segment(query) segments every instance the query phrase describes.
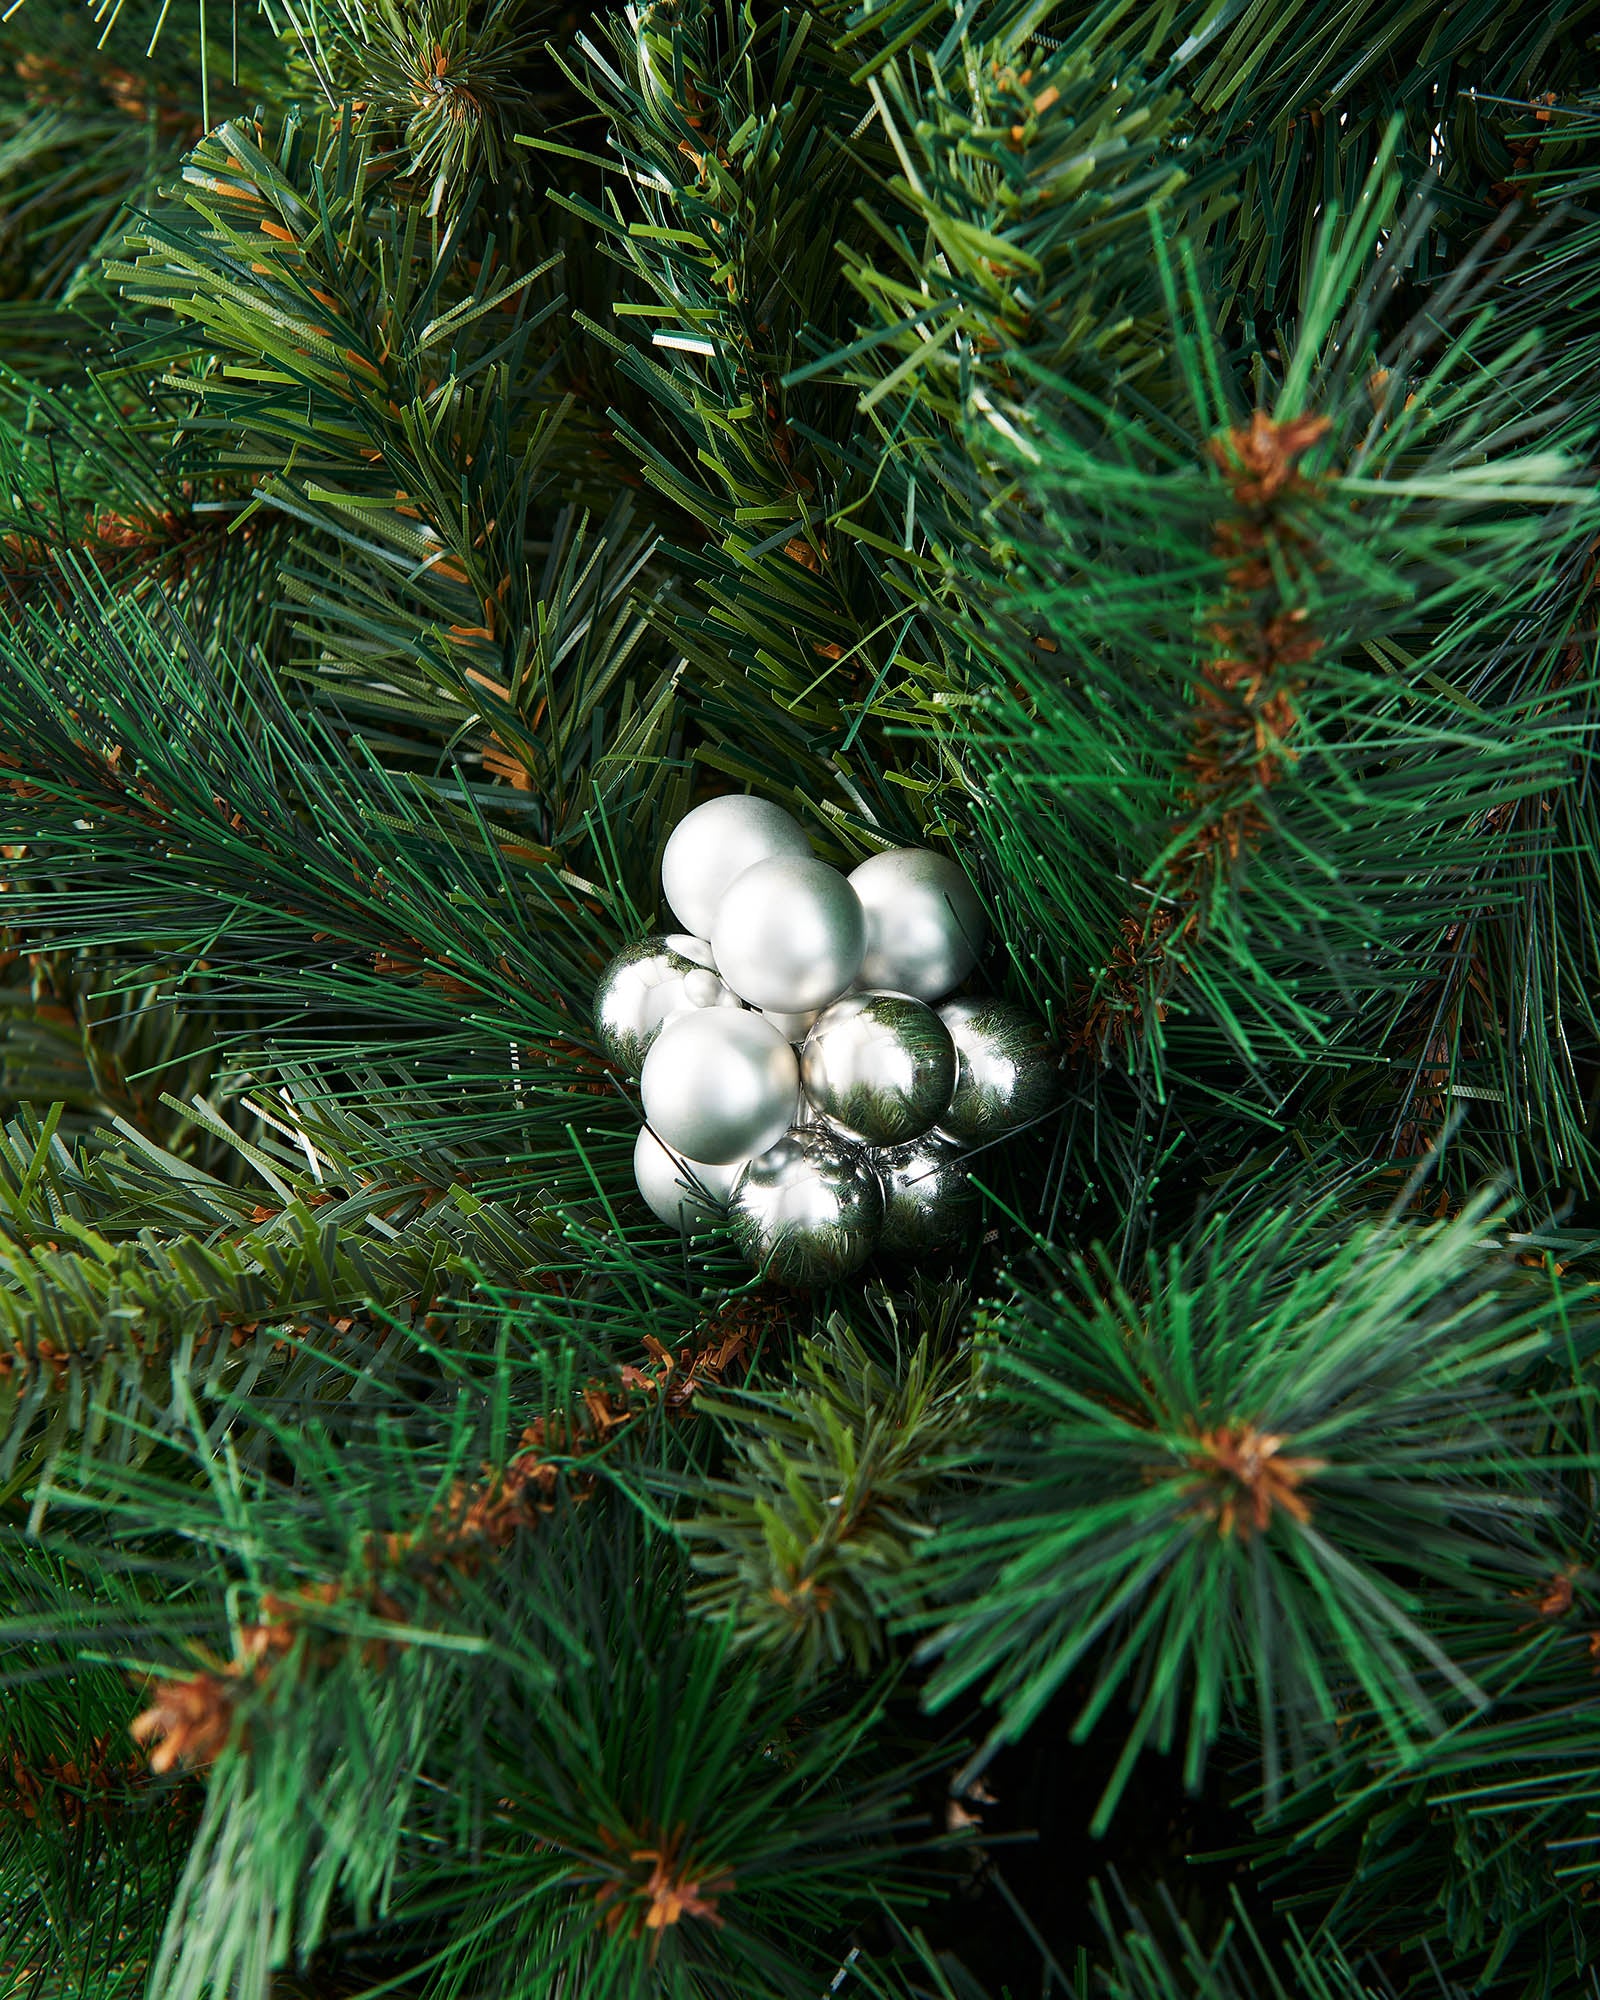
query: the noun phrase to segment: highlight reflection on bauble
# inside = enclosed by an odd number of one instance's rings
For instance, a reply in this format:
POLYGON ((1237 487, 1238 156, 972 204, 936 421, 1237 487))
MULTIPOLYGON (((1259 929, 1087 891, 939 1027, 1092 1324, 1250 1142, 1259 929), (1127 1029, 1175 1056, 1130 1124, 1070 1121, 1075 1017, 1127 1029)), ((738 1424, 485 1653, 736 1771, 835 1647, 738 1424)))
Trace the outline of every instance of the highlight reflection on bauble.
POLYGON ((732 793, 706 801, 683 817, 667 841, 662 858, 663 896, 681 924, 695 936, 708 936, 721 898, 734 881, 751 866, 774 857, 811 858, 810 842, 798 822, 777 803, 732 793))
POLYGON ((709 935, 719 973, 727 985, 753 1007, 793 1012, 825 1006, 845 991, 859 971, 865 940, 865 918, 859 901, 842 873, 813 858, 780 857, 756 864, 737 879, 721 899, 709 935))
POLYGON ((706 1008, 738 1008, 741 1003, 713 968, 709 943, 692 937, 654 935, 626 947, 611 959, 597 982, 594 1006, 597 1032, 604 1054, 629 1072, 637 1075, 652 1043, 667 1020, 683 1012, 706 1008))
POLYGON ((859 978, 864 987, 899 991, 927 1001, 940 1000, 973 971, 986 937, 987 924, 982 905, 962 870, 950 858, 927 849, 882 851, 860 864, 848 878, 866 914, 866 942, 859 978))
POLYGON ((894 1255, 915 1256, 937 1249, 962 1235, 976 1223, 981 1204, 959 1144, 934 1132, 904 1145, 873 1152, 871 1157, 884 1194, 884 1217, 879 1246, 894 1255))
POLYGON ((872 1146, 901 1144, 931 1130, 949 1104, 955 1083, 956 1059, 949 1031, 934 1011, 920 1001, 896 992, 847 995, 820 1013, 801 1052, 801 1081, 810 1102, 849 1134, 872 1146))
POLYGON ((880 1184, 864 1150, 818 1123, 793 1129, 778 1144, 751 1162, 733 1191, 730 1214, 734 1235, 751 1263, 782 1283, 803 1287, 844 1277, 861 1265, 877 1244, 884 1212, 880 1184))
POLYGON ((1059 1075, 1044 1025, 1021 1007, 992 997, 949 1001, 938 1011, 953 1040, 957 1058, 957 1075, 951 1103, 939 1122, 940 1130, 968 1146, 986 1143, 1019 1129, 1052 1108, 1058 1097, 1059 1075))

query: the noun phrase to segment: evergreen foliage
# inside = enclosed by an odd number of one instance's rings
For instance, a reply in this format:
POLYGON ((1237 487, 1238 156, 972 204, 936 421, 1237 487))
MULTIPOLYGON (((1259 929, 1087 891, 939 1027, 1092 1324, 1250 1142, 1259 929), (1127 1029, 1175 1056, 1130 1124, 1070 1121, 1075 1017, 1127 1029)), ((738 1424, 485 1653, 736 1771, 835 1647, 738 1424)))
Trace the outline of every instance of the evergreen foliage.
POLYGON ((1594 1, 666 0, 565 9, 534 0, 25 0, 0 27, 0 1989, 36 2000, 699 2000, 1566 1996, 1597 1982, 1600 830, 1596 801, 1600 128, 1594 1), (634 1090, 595 1042, 593 981, 618 946, 662 926, 660 850, 691 804, 731 788, 784 803, 834 862, 919 843, 959 859, 993 916, 982 981, 1048 1018, 1063 1109, 977 1161, 985 1221, 945 1257, 802 1294, 761 1282, 719 1234, 687 1250, 633 1195, 634 1090))

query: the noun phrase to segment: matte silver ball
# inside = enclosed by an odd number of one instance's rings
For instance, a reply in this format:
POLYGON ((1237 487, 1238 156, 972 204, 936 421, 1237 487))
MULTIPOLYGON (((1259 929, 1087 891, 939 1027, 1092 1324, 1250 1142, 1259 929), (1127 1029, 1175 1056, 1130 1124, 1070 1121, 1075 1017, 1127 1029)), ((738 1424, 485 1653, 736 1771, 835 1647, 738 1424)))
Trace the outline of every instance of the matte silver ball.
POLYGON ((744 1166, 743 1160, 720 1164, 685 1159, 666 1146, 648 1125, 638 1133, 633 1156, 636 1186, 654 1214, 670 1227, 686 1232, 704 1227, 724 1216, 726 1202, 744 1166))
POLYGON ((802 1086, 812 1105, 855 1138, 871 1146, 895 1146, 930 1132, 950 1103, 956 1080, 956 1055, 950 1032, 932 1008, 904 994, 873 992, 847 995, 820 1014, 800 1054, 802 1086))
POLYGON ((977 1219, 981 1200, 963 1162, 963 1149, 953 1141, 932 1133, 903 1146, 874 1152, 871 1157, 885 1196, 881 1248, 900 1256, 916 1256, 936 1249, 969 1230, 977 1219))
POLYGON ((718 1165, 752 1157, 774 1145, 793 1119, 799 1084, 797 1059, 791 1046, 770 1023, 750 1011, 729 1012, 718 1009, 693 1011, 674 1016, 664 1025, 644 1059, 640 1089, 646 1121, 668 1147, 689 1159, 718 1165))
POLYGON ((957 1075, 950 1106, 938 1120, 940 1130, 969 1147, 996 1138, 1025 1125, 1051 1108, 1058 1096, 1058 1071, 1044 1024, 1019 1006, 993 998, 949 1001, 938 1011, 951 1035, 957 1056, 957 1075))
POLYGON ((949 858, 926 849, 884 851, 861 863, 848 877, 866 913, 866 947, 859 976, 862 986, 900 991, 928 1001, 944 997, 973 969, 986 938, 987 922, 981 903, 962 870, 949 858))
POLYGON ((664 939, 665 945, 701 966, 715 970, 714 957, 708 939, 683 933, 667 933, 664 939))
POLYGON ((775 857, 811 858, 811 848, 804 830, 782 807, 763 799, 731 794, 709 800, 686 814, 669 837, 662 856, 662 883, 664 898, 680 922, 697 937, 709 937, 715 912, 727 888, 751 866, 775 857))
POLYGON ((819 1013, 819 1009, 808 1009, 795 1012, 768 1008, 762 1010, 764 1018, 770 1021, 793 1043, 803 1043, 819 1013))
POLYGON ((665 1021, 682 1012, 706 1008, 739 1008, 740 1001, 711 968, 711 949, 702 939, 650 936, 624 948, 608 963, 596 985, 594 1010, 598 1039, 607 1057, 636 1074, 665 1021), (704 959, 680 948, 685 945, 703 950, 704 959))
POLYGON ((744 871, 721 898, 709 935, 718 970, 726 984, 754 1007, 794 1012, 825 1006, 845 991, 858 972, 865 943, 865 919, 857 896, 842 873, 809 856, 771 858, 744 871))
POLYGON ((819 1124, 794 1128, 772 1148, 750 1162, 731 1196, 729 1216, 734 1235, 751 1264, 785 1285, 805 1287, 843 1277, 861 1265, 877 1244, 883 1213, 883 1195, 866 1152, 819 1124))

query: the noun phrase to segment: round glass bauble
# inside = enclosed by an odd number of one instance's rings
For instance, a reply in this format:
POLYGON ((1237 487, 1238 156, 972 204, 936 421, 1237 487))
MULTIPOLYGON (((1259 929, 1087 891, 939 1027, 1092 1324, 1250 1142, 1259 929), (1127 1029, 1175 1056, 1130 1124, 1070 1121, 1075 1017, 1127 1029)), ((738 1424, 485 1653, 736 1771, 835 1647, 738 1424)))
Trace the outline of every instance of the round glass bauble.
POLYGON ((672 1151, 647 1124, 639 1130, 633 1157, 636 1185, 650 1209, 663 1223, 684 1233, 705 1227, 724 1216, 726 1201, 745 1164, 742 1160, 721 1164, 686 1159, 672 1151))
POLYGON ((809 860, 812 850, 803 828, 780 806, 759 798, 730 794, 709 800, 691 811, 678 823, 667 841, 662 858, 662 883, 664 898, 682 924, 697 937, 709 937, 713 918, 724 893, 741 874, 756 864, 779 856, 809 860))
POLYGON ((897 1146, 930 1131, 948 1107, 956 1081, 956 1056, 950 1032, 936 1013, 923 1002, 901 993, 866 992, 847 995, 821 1012, 801 1051, 801 1084, 810 1102, 850 1136, 872 1146, 897 1146))
POLYGON ((650 1047, 666 1021, 679 1013, 706 1008, 739 1009, 741 1002, 712 969, 710 947, 704 940, 674 936, 650 936, 624 948, 611 959, 596 984, 594 1012, 598 1038, 605 1055, 631 1073, 638 1072, 650 1047), (704 951, 703 959, 683 946, 704 951))
POLYGON ((980 1198, 963 1162, 963 1148, 937 1134, 930 1134, 902 1146, 876 1151, 871 1155, 884 1195, 884 1219, 880 1238, 882 1250, 911 1258, 937 1249, 968 1231, 977 1222, 980 1198))
POLYGON ((1022 1008, 1000 999, 954 999, 938 1010, 955 1046, 957 1073, 950 1105, 937 1122, 940 1131, 969 1147, 1002 1137, 1046 1113, 1059 1095, 1059 1074, 1045 1024, 1022 1008))
POLYGON ((792 1122, 798 1089, 798 1066, 794 1050, 776 1028, 755 1013, 717 1010, 692 1011, 674 1016, 664 1025, 645 1057, 641 1075, 641 1093, 646 1121, 666 1145, 687 1159, 719 1165, 752 1157, 775 1144, 792 1122))
POLYGON ((858 978, 863 987, 896 990, 930 1002, 944 997, 970 973, 984 944, 988 926, 981 903, 962 870, 946 856, 927 850, 911 849, 880 852, 859 865, 848 878, 862 905, 866 921, 865 951, 858 978))
POLYGON ((844 1277, 861 1265, 876 1246, 883 1214, 882 1190, 865 1151, 818 1123, 795 1128, 768 1151, 751 1160, 734 1189, 728 1210, 734 1235, 752 1265, 779 1282, 801 1288, 844 1277))
POLYGON ((753 1007, 792 1013, 823 1007, 843 993, 858 973, 865 941, 865 919, 858 899, 842 873, 809 856, 776 858, 756 863, 737 878, 719 902, 709 935, 718 970, 724 982, 753 1007))

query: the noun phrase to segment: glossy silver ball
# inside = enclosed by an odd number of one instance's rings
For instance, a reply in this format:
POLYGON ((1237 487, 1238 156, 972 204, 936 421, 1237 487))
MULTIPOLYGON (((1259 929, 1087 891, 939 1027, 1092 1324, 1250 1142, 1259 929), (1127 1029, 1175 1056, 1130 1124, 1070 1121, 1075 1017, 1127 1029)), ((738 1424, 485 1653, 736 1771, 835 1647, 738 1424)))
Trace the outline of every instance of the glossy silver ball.
POLYGON ((930 1132, 950 1103, 956 1079, 956 1055, 950 1032, 931 1007, 904 994, 873 992, 847 995, 822 1011, 800 1054, 802 1086, 811 1103, 849 1135, 871 1146, 896 1146, 930 1132))
POLYGON ((771 1024, 752 1012, 693 1011, 676 1015, 665 1024, 646 1055, 641 1074, 641 1094, 646 1121, 667 1146, 688 1159, 718 1165, 749 1158, 768 1149, 783 1135, 793 1118, 799 1085, 797 1059, 791 1046, 771 1024))
POLYGON ((962 870, 945 856, 926 849, 883 851, 860 864, 848 877, 866 913, 866 945, 859 977, 862 986, 899 991, 930 1002, 946 996, 973 969, 986 938, 987 922, 981 903, 962 870))
POLYGON ((733 1190, 729 1212, 733 1233, 751 1264, 785 1285, 805 1287, 843 1277, 860 1266, 876 1246, 883 1214, 883 1198, 878 1179, 865 1152, 817 1123, 792 1129, 777 1145, 751 1161, 733 1190))
POLYGON ((899 1256, 915 1256, 934 1250, 969 1230, 977 1220, 980 1198, 963 1162, 963 1149, 955 1142, 931 1133, 908 1144, 874 1152, 871 1157, 883 1190, 885 1208, 880 1247, 899 1256))
POLYGON ((780 856, 809 860, 812 848, 803 829, 781 806, 758 798, 731 794, 709 800, 691 811, 678 824, 666 843, 662 859, 662 884, 665 900, 686 929, 698 937, 709 937, 715 912, 727 888, 752 865, 780 856))
POLYGON ((858 899, 842 873, 813 858, 774 857, 744 871, 721 898, 708 936, 723 981, 752 1006, 792 1013, 825 1006, 845 991, 858 972, 865 943, 865 919, 858 899))
POLYGON ((954 1040, 958 1071, 950 1106, 937 1121, 940 1131, 968 1146, 984 1143, 1021 1127, 1050 1109, 1058 1097, 1059 1073, 1044 1024, 1021 1007, 993 998, 948 1001, 938 1012, 954 1040))
POLYGON ((710 948, 703 940, 673 936, 649 936, 623 949, 608 963, 596 985, 594 1012, 598 1038, 607 1057, 636 1074, 665 1021, 680 1013, 703 1008, 738 1008, 741 1003, 710 966, 710 948), (680 946, 700 947, 705 953, 703 960, 680 946))
POLYGON ((704 1227, 725 1216, 727 1199, 745 1164, 742 1160, 720 1164, 685 1159, 666 1146, 648 1126, 642 1126, 637 1138, 633 1158, 636 1185, 647 1204, 660 1221, 685 1233, 704 1227))

